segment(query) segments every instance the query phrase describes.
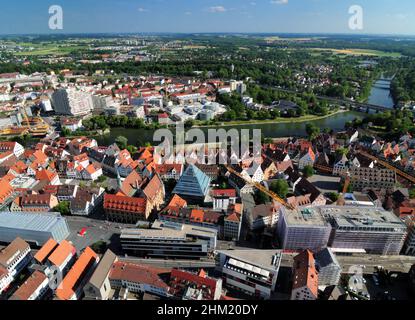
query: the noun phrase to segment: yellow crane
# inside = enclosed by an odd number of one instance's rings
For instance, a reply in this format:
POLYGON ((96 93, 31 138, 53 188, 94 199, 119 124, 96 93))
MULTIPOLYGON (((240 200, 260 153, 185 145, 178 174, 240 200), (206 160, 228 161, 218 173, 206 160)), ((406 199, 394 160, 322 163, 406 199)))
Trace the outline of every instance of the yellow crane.
POLYGON ((289 209, 294 209, 293 207, 275 193, 269 190, 259 183, 253 181, 242 175, 231 167, 232 166, 226 165, 225 164, 225 168, 231 173, 237 176, 242 179, 248 184, 253 186, 262 192, 267 195, 272 199, 280 203, 289 209))

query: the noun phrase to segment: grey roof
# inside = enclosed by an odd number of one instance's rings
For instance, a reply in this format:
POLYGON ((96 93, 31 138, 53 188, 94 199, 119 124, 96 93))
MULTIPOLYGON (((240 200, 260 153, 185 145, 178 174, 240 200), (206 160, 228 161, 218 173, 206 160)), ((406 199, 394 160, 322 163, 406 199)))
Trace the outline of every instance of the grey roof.
POLYGON ((316 264, 321 268, 334 264, 338 266, 340 266, 337 260, 337 259, 333 253, 329 248, 325 248, 316 254, 315 255, 316 264))
POLYGON ((36 231, 48 231, 52 230, 56 223, 60 220, 65 220, 60 214, 56 213, 43 213, 15 212, 14 213, 8 212, 0 212, 0 227, 14 229, 18 229, 36 231))
POLYGON ((116 261, 117 257, 111 250, 107 250, 105 254, 102 258, 98 265, 89 281, 89 283, 96 287, 97 288, 101 288, 102 285, 109 274, 111 269, 113 265, 116 261))

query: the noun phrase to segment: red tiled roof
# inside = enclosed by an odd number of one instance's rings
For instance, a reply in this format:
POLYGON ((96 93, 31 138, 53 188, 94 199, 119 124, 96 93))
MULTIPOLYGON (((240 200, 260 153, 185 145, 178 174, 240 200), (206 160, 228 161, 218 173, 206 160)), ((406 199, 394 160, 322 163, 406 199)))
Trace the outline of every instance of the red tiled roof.
POLYGON ((234 189, 215 189, 217 190, 212 190, 212 196, 215 197, 236 197, 236 190, 234 189))
POLYGON ((50 170, 41 170, 36 172, 36 179, 38 180, 51 182, 52 181, 58 176, 57 173, 49 171, 50 170))
POLYGON ((106 194, 104 196, 104 209, 109 210, 113 210, 125 212, 131 212, 135 213, 144 214, 146 210, 146 199, 142 198, 135 198, 123 196, 106 194))
POLYGON ((25 281, 25 283, 21 285, 19 289, 14 293, 11 299, 14 300, 28 300, 31 296, 42 284, 47 278, 46 275, 41 272, 37 270, 25 281))
POLYGON ((121 280, 128 281, 133 283, 146 284, 159 288, 163 288, 167 289, 168 286, 160 277, 161 274, 169 273, 169 270, 150 266, 121 262, 117 262, 113 264, 112 269, 110 273, 109 278, 113 280, 121 280))
POLYGON ((317 271, 315 267, 315 260, 313 254, 310 250, 305 250, 294 258, 294 268, 293 289, 304 288, 302 287, 307 287, 316 298, 318 294, 318 275, 317 271))

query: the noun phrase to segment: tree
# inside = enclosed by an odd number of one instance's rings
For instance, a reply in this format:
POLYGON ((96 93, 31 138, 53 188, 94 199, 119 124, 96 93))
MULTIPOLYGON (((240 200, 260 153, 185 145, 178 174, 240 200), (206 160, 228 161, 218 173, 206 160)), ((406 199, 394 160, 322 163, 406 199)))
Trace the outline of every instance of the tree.
POLYGON ((186 129, 189 129, 193 127, 195 123, 193 119, 189 119, 185 121, 184 126, 186 129))
POLYGON ((308 123, 306 126, 306 132, 310 140, 314 140, 318 135, 320 133, 320 129, 315 125, 311 123, 308 123))
POLYGON ((415 188, 413 188, 409 190, 409 195, 410 199, 415 199, 415 188))
POLYGON ((61 201, 53 210, 60 213, 62 215, 69 215, 71 214, 70 207, 70 202, 68 201, 61 201))
POLYGON ((128 139, 126 137, 122 136, 118 136, 115 140, 115 142, 118 146, 122 150, 127 148, 128 143, 128 139))
POLYGON ((270 197, 266 194, 261 191, 257 190, 254 197, 255 199, 255 203, 259 205, 261 204, 265 204, 270 202, 270 197))
POLYGON ((91 249, 98 254, 104 254, 107 248, 107 243, 104 241, 99 241, 91 245, 91 249))
POLYGON ((339 194, 335 192, 332 192, 327 195, 327 196, 333 203, 338 201, 338 200, 340 196, 339 194))
POLYGON ((277 181, 273 182, 270 186, 270 190, 276 193, 280 197, 283 199, 285 199, 287 195, 289 190, 289 186, 286 180, 282 179, 278 179, 277 181))
POLYGON ((315 172, 313 167, 309 165, 305 166, 303 170, 303 174, 305 178, 308 178, 313 176, 315 172))

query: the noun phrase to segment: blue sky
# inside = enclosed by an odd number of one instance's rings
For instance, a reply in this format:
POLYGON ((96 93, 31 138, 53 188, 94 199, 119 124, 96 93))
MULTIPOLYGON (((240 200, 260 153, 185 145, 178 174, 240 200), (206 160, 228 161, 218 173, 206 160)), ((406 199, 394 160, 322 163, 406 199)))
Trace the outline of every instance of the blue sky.
POLYGON ((66 33, 119 32, 179 32, 183 33, 206 32, 256 32, 279 33, 351 33, 374 34, 415 34, 415 0, 409 0, 35 0, 16 0, 12 1, 2 1, 0 12, 0 34, 43 33, 61 32, 66 33), (64 13, 64 31, 51 31, 48 27, 49 14, 48 7, 55 4, 62 6, 64 13), (352 31, 348 28, 349 14, 349 7, 356 4, 361 5, 364 11, 364 28, 360 31, 352 31))

